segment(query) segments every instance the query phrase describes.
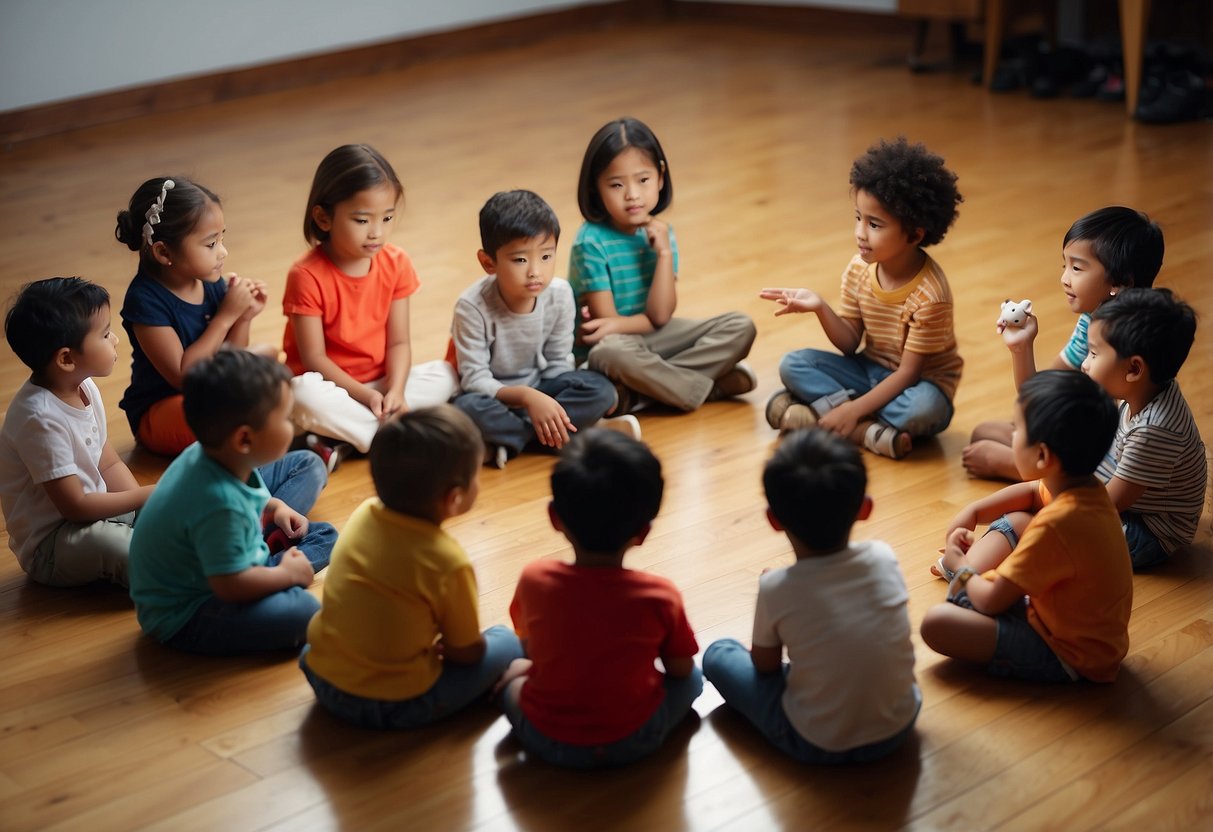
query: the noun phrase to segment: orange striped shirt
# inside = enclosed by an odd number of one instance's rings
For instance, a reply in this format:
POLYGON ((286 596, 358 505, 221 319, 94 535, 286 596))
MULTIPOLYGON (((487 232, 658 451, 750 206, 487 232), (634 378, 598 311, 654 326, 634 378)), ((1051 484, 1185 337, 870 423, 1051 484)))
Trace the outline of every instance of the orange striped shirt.
POLYGON ((953 398, 961 376, 963 361, 958 352, 953 323, 953 299, 948 282, 940 266, 928 255, 919 274, 903 286, 893 291, 883 290, 876 279, 876 267, 866 263, 857 255, 851 260, 843 274, 839 316, 854 322, 863 329, 862 355, 893 371, 900 366, 903 351, 910 351, 926 357, 920 378, 935 384, 949 399, 953 398))

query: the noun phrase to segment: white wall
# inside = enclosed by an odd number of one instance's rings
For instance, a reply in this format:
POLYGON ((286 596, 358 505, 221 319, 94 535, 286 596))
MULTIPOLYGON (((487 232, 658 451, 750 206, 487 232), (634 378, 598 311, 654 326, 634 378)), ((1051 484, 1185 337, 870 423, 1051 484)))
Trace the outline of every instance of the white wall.
POLYGON ((232 69, 566 8, 603 3, 607 0, 341 0, 0 0, 0 112, 114 90, 232 69))

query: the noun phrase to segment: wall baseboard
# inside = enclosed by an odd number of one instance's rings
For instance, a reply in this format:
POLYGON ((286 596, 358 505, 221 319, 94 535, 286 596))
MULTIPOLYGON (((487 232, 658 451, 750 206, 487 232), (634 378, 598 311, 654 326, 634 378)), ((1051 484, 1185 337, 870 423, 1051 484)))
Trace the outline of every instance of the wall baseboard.
POLYGON ((702 2, 679 0, 616 0, 608 3, 567 9, 307 57, 276 62, 260 66, 147 85, 0 113, 0 145, 5 146, 78 129, 335 80, 404 68, 433 59, 477 52, 534 40, 537 32, 559 34, 647 21, 674 19, 710 22, 741 22, 758 26, 793 27, 849 33, 907 31, 907 20, 889 15, 826 9, 820 7, 702 2))

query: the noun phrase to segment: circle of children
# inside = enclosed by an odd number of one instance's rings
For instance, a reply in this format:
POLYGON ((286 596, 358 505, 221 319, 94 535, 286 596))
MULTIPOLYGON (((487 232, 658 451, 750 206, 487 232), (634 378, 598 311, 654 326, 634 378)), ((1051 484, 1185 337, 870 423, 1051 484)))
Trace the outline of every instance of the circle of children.
MULTIPOLYGON (((383 729, 427 725, 492 693, 527 752, 562 766, 619 765, 652 752, 690 711, 705 679, 780 750, 807 763, 871 760, 892 752, 911 734, 920 707, 904 580, 892 549, 881 541, 851 542, 851 525, 871 510, 861 449, 897 459, 950 423, 960 371, 948 280, 925 249, 943 238, 963 200, 942 158, 903 138, 874 145, 850 169, 857 251, 845 268, 837 310, 810 288, 763 288, 777 315, 812 312, 838 352, 802 348, 785 356, 766 418, 784 436, 763 472, 770 525, 787 536, 796 561, 760 577, 750 650, 730 638, 711 644, 701 658, 678 591, 667 579, 622 567, 625 551, 643 542, 663 498, 661 464, 640 439, 634 410, 656 404, 684 411, 754 390, 755 375, 745 362, 756 326, 739 312, 696 321, 675 317, 678 250, 673 229, 658 217, 672 202, 671 169, 656 136, 635 118, 608 122, 589 141, 577 188, 583 223, 572 245, 568 281, 554 277, 559 225, 548 203, 527 190, 494 194, 480 212, 482 276, 457 299, 447 359, 412 364, 408 303, 419 282, 407 253, 387 242, 403 192, 389 162, 365 144, 336 148, 316 170, 303 222, 310 250, 291 267, 284 292, 285 350, 248 348, 249 323, 267 304, 265 284, 224 273, 224 216, 216 194, 181 177, 147 180, 118 215, 117 238, 140 257, 120 313, 133 349, 132 377, 120 405, 142 446, 175 457, 156 486, 140 486, 108 440, 104 407, 92 377, 109 375, 117 359, 108 292, 78 277, 28 283, 6 315, 6 339, 31 372, 4 418, 0 479, 11 547, 33 581, 65 587, 104 578, 128 586, 143 631, 170 647, 212 655, 301 648, 299 664, 322 706, 345 721, 383 729), (573 546, 573 564, 544 559, 524 567, 510 609, 514 628, 479 629, 477 583, 467 554, 440 526, 474 506, 483 464, 500 466, 528 447, 562 452, 551 474, 550 522, 573 546), (346 446, 367 455, 377 495, 356 508, 341 533, 305 517, 346 446), (327 565, 322 605, 305 589, 327 565)), ((1127 651, 1133 570, 1154 566, 1194 537, 1207 480, 1204 446, 1175 379, 1194 339, 1194 312, 1168 290, 1151 288, 1163 258, 1162 232, 1142 212, 1115 206, 1084 215, 1064 235, 1061 286, 1078 326, 1050 370, 1036 371, 1032 314, 999 323, 1019 388, 1011 421, 979 425, 962 461, 972 475, 1014 481, 953 517, 935 572, 948 581, 946 601, 925 613, 920 634, 930 648, 1001 676, 1035 680, 1112 682, 1127 651)))

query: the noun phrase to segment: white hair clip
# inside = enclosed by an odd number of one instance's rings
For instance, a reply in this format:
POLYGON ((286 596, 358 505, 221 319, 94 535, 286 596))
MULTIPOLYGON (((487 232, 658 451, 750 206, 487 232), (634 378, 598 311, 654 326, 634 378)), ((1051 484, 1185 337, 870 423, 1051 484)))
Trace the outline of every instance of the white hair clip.
POLYGON ((143 227, 144 246, 151 246, 154 233, 154 226, 160 222, 161 216, 163 210, 167 192, 175 187, 175 182, 170 179, 165 179, 159 196, 148 209, 145 217, 146 221, 143 227))

